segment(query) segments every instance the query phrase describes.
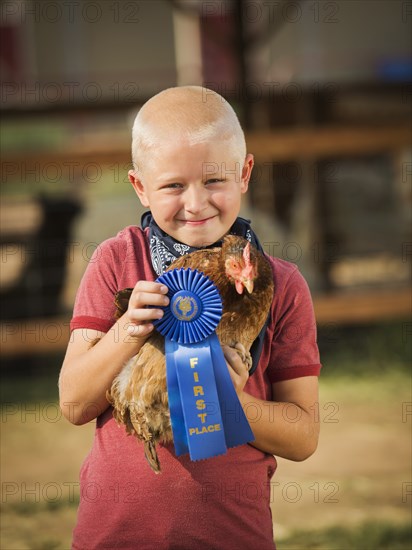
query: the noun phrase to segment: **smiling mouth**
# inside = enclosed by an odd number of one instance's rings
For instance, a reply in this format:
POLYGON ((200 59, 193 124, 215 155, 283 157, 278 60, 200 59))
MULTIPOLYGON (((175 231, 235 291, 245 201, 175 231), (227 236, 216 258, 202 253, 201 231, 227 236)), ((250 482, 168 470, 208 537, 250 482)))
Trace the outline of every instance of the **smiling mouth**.
POLYGON ((216 216, 212 216, 210 217, 199 220, 178 220, 181 222, 190 225, 201 225, 207 222, 216 216))

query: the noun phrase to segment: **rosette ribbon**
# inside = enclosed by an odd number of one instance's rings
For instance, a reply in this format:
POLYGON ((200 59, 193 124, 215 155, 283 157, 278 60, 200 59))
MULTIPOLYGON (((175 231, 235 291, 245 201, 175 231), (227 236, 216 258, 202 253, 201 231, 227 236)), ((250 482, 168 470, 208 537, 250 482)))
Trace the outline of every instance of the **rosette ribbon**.
POLYGON ((222 302, 217 288, 209 278, 197 270, 180 268, 163 273, 156 281, 168 286, 170 303, 165 309, 162 319, 154 321, 157 329, 165 338, 166 369, 169 405, 175 450, 177 457, 189 452, 191 460, 204 459, 226 453, 228 448, 240 445, 254 440, 254 436, 240 403, 233 385, 215 329, 219 323, 222 313, 222 302))

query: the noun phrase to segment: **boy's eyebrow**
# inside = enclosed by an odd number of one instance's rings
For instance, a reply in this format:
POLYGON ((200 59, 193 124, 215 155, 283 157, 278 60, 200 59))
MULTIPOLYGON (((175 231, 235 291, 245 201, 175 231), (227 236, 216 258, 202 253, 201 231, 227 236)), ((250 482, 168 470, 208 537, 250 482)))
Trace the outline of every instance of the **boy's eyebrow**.
MULTIPOLYGON (((158 178, 153 180, 155 183, 160 184, 175 183, 183 181, 183 177, 173 173, 168 174, 163 174, 158 178)), ((203 171, 202 175, 204 179, 205 178, 216 177, 222 176, 219 170, 212 170, 210 171, 203 171)))
POLYGON ((212 170, 210 171, 208 170, 203 172, 203 176, 207 177, 214 176, 220 176, 220 171, 216 170, 212 170))
POLYGON ((155 181, 159 183, 171 182, 175 182, 180 180, 183 178, 182 177, 175 173, 170 172, 172 173, 167 173, 163 174, 154 180, 155 181))
MULTIPOLYGON (((178 174, 179 173, 170 172, 161 174, 158 178, 154 179, 153 182, 158 185, 182 182, 185 178, 178 174)), ((202 172, 202 178, 207 179, 215 177, 224 178, 224 176, 221 171, 219 167, 209 165, 209 168, 205 168, 202 172)))
POLYGON ((221 170, 212 166, 208 165, 210 166, 208 168, 207 166, 203 168, 202 173, 203 177, 220 176, 221 174, 221 170))

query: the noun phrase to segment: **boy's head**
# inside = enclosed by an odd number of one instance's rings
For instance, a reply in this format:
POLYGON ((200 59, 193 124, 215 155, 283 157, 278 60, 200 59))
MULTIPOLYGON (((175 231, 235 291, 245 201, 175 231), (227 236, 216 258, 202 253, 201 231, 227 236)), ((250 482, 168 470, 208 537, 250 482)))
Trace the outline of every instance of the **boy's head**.
POLYGON ((143 174, 147 164, 150 160, 151 155, 155 154, 160 142, 172 140, 177 136, 186 138, 188 144, 205 143, 217 138, 223 141, 230 147, 232 154, 237 161, 243 164, 246 154, 246 147, 244 134, 234 110, 226 100, 214 91, 198 86, 184 86, 164 90, 153 97, 144 104, 135 119, 132 134, 132 158, 135 171, 143 174))
POLYGON ((163 230, 180 242, 197 247, 205 246, 217 241, 227 233, 239 213, 241 195, 246 192, 253 164, 253 155, 247 155, 244 135, 236 115, 231 106, 216 92, 197 86, 186 86, 167 89, 150 99, 140 110, 135 120, 133 129, 132 153, 134 169, 129 172, 129 178, 143 205, 151 209, 154 219, 163 230))

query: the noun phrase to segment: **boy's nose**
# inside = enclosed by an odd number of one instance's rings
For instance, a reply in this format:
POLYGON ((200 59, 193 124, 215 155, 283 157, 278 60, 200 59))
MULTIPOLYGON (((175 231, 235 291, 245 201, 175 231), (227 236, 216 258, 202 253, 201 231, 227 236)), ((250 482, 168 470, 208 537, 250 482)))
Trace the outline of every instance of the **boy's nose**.
POLYGON ((192 213, 197 213, 201 211, 206 207, 207 203, 207 193, 205 189, 192 188, 187 190, 186 199, 185 203, 186 210, 192 213))

